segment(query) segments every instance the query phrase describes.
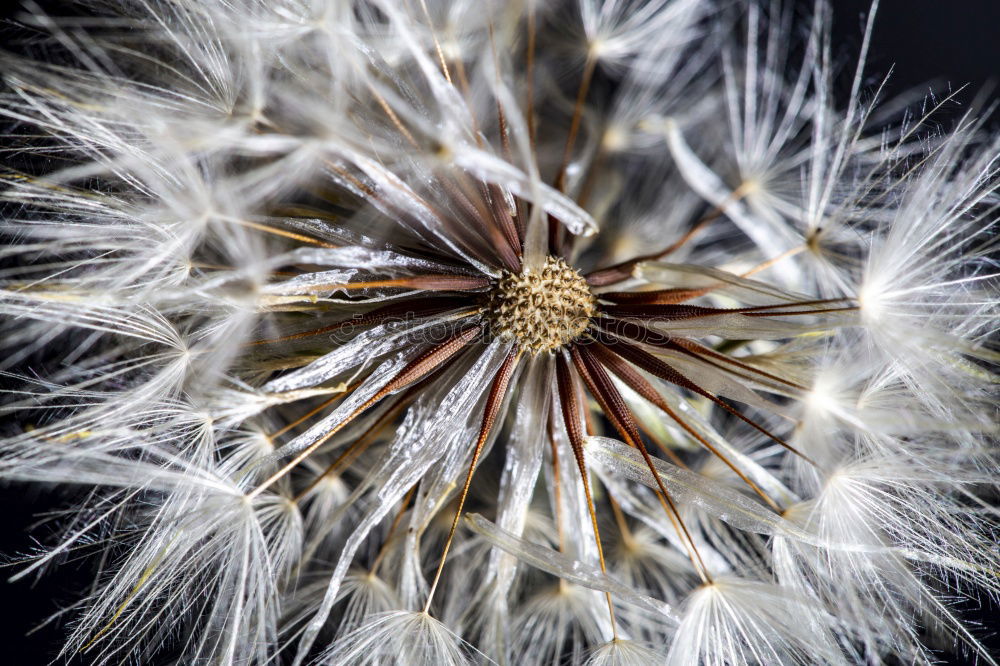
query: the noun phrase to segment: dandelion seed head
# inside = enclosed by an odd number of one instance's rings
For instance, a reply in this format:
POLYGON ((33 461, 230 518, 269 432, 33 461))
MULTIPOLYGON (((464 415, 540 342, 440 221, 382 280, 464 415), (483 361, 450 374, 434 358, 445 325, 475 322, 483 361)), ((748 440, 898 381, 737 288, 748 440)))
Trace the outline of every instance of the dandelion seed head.
POLYGON ((931 638, 963 644, 994 663, 942 600, 952 588, 997 594, 995 370, 998 147, 969 116, 952 131, 926 134, 861 89, 871 74, 859 63, 847 100, 834 96, 839 69, 825 0, 808 16, 782 1, 628 0, 323 0, 108 2, 78 5, 116 17, 40 21, 67 60, 56 65, 0 52, 0 116, 13 125, 0 179, 0 257, 0 376, 24 385, 1 394, 0 480, 89 489, 66 516, 64 537, 17 575, 30 574, 69 552, 94 555, 95 583, 76 610, 64 655, 89 645, 88 663, 305 664, 676 664, 683 666, 928 662, 931 638))

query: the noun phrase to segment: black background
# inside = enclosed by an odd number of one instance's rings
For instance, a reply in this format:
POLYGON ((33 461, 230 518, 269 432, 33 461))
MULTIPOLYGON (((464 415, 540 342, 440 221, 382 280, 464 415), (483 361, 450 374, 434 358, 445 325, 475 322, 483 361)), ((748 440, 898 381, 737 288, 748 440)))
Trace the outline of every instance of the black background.
MULTIPOLYGON (((952 117, 963 113, 979 91, 989 91, 990 84, 1000 78, 1000 0, 884 0, 880 5, 869 56, 867 84, 870 90, 892 66, 893 72, 886 90, 888 96, 910 92, 943 94, 969 84, 949 106, 952 117)), ((39 666, 50 662, 61 644, 64 628, 50 625, 26 637, 26 633, 75 597, 89 582, 89 571, 69 562, 40 579, 9 584, 2 581, 17 568, 0 569, 0 666, 39 666)), ((38 520, 37 515, 70 505, 70 498, 55 499, 37 487, 0 487, 0 552, 9 558, 29 553, 37 546, 27 529, 38 520)), ((833 0, 834 22, 832 27, 835 53, 842 58, 848 72, 860 47, 862 30, 869 3, 864 0, 833 0)), ((957 603, 966 613, 965 617, 981 626, 976 632, 1000 658, 1000 610, 994 604, 957 603)), ((10 24, 0 26, 0 47, 16 51, 18 40, 25 34, 10 24)), ((15 17, 19 11, 17 2, 0 6, 0 20, 15 17)), ((943 663, 955 665, 973 663, 971 658, 960 655, 942 655, 943 663)), ((51 14, 63 14, 65 2, 40 2, 51 14)), ((995 90, 984 96, 987 101, 1000 101, 1000 95, 995 90)), ((1000 114, 994 113, 989 126, 996 131, 1000 114)), ((44 526, 33 535, 43 537, 51 530, 44 526)), ((806 10, 812 1, 797 2, 806 10)))

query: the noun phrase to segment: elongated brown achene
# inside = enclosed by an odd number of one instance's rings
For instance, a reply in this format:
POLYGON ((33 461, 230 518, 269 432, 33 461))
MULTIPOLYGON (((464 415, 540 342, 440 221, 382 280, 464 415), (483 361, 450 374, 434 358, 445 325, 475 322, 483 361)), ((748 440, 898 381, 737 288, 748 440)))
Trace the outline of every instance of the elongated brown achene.
POLYGON ((479 325, 467 327, 454 334, 446 341, 419 356, 408 364, 380 390, 336 425, 324 436, 313 442, 284 466, 250 492, 248 496, 252 498, 283 477, 309 456, 325 442, 371 406, 386 396, 419 380, 450 359, 475 338, 482 334, 483 327, 479 325))
POLYGON ((780 508, 771 497, 766 494, 741 470, 724 454, 694 429, 669 406, 651 383, 621 357, 615 354, 599 343, 588 345, 587 349, 600 359, 601 363, 622 380, 628 386, 642 397, 661 410, 700 444, 725 463, 735 474, 774 509, 780 512, 780 508))
POLYGON ((474 472, 485 444, 495 423, 506 395, 508 387, 521 353, 513 349, 504 360, 492 381, 484 409, 482 424, 475 445, 468 472, 464 481, 453 520, 442 553, 423 611, 428 612, 448 554, 471 484, 474 472))
POLYGON ((638 321, 613 319, 608 316, 594 320, 595 326, 601 330, 594 333, 599 339, 603 331, 647 345, 681 353, 713 367, 728 371, 720 363, 730 365, 760 378, 768 379, 793 389, 807 390, 800 385, 750 365, 728 355, 721 353, 687 338, 673 338, 648 328, 638 321))
MULTIPOLYGON (((583 435, 581 428, 582 416, 579 409, 581 397, 577 393, 568 363, 563 355, 559 355, 556 360, 557 364, 557 381, 559 401, 566 430, 582 481, 602 573, 607 573, 607 568, 604 553, 585 460, 583 435)), ((606 592, 605 595, 613 630, 617 633, 613 602, 610 593, 606 592)))
POLYGON ((750 419, 726 403, 718 397, 703 389, 667 363, 660 359, 632 344, 619 340, 607 346, 610 350, 658 377, 708 399, 730 413, 790 451, 808 461, 808 457, 786 442, 750 419))
POLYGON ((253 341, 247 345, 262 345, 290 341, 335 332, 349 327, 374 325, 388 321, 424 318, 469 304, 467 299, 446 296, 437 298, 412 299, 390 303, 339 322, 302 332, 274 338, 253 341))
POLYGON ((633 417, 619 392, 610 379, 602 366, 584 345, 576 345, 570 350, 578 371, 591 392, 598 400, 605 412, 620 429, 627 443, 639 450, 659 489, 657 496, 680 538, 684 543, 692 562, 705 582, 711 582, 710 573, 705 565, 672 497, 662 480, 635 426, 633 417))

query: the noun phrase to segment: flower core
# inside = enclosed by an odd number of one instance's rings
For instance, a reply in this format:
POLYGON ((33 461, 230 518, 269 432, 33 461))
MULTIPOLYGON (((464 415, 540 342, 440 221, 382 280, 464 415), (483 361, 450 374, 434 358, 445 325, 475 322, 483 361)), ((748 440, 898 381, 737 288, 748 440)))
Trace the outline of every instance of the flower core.
POLYGON ((560 258, 549 256, 539 270, 524 269, 521 273, 504 272, 489 294, 487 314, 493 333, 502 338, 515 341, 524 350, 535 354, 555 350, 580 336, 586 329, 590 320, 596 313, 596 300, 583 276, 560 258))

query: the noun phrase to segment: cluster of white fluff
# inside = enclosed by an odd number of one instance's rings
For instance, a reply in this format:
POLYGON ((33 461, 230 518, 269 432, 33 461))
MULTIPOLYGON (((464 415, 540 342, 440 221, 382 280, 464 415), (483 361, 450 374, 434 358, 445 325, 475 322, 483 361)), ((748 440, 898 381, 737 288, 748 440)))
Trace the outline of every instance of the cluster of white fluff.
POLYGON ((24 564, 18 577, 57 563, 71 551, 93 555, 94 581, 72 613, 63 654, 95 664, 148 663, 171 654, 181 664, 827 664, 932 663, 940 647, 996 663, 952 606, 958 595, 1000 595, 1000 553, 996 547, 998 246, 1000 143, 967 114, 945 133, 922 117, 879 114, 879 91, 863 68, 836 71, 825 2, 804 18, 778 2, 682 0, 112 0, 86 6, 87 19, 29 18, 53 38, 37 59, 0 55, 0 113, 6 120, 0 289, 0 367, 14 388, 4 393, 0 480, 78 488, 62 539, 24 564), (557 410, 555 354, 520 357, 497 422, 473 460, 490 383, 512 351, 503 339, 479 341, 439 372, 360 413, 425 347, 415 342, 450 314, 364 326, 364 314, 401 296, 389 282, 432 273, 484 284, 500 275, 484 233, 452 222, 484 213, 466 185, 524 213, 524 264, 540 265, 552 230, 564 235, 574 266, 603 267, 677 244, 673 254, 634 265, 629 289, 704 290, 696 303, 716 307, 837 299, 842 311, 808 326, 734 315, 664 329, 731 355, 759 374, 679 365, 788 443, 787 449, 704 398, 653 379, 690 432, 621 385, 640 425, 684 465, 655 457, 655 473, 590 406, 586 488, 557 410), (453 543, 447 538, 469 464, 479 464, 453 543), (684 531, 656 503, 661 480, 677 504, 684 531), (353 317, 360 325, 314 336, 310 331, 353 317), (726 461, 697 444, 692 431, 726 455, 726 461), (848 80, 848 95, 833 94, 837 77, 848 80))

